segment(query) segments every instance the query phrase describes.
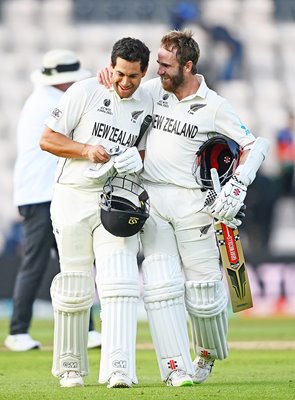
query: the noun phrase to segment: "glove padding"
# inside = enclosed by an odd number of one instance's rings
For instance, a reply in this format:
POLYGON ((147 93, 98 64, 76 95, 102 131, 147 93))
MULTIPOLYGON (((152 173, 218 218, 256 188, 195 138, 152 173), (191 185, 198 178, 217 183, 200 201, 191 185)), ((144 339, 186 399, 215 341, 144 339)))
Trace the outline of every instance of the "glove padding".
POLYGON ((238 229, 236 228, 242 224, 242 221, 240 219, 236 218, 231 218, 233 219, 216 219, 216 221, 215 223, 221 222, 222 223, 233 229, 238 229))
POLYGON ((210 207, 210 211, 213 216, 217 219, 222 220, 227 220, 229 221, 236 217, 242 206, 247 192, 247 187, 237 179, 234 175, 224 186, 214 202, 210 207))
POLYGON ((135 147, 130 147, 125 151, 121 154, 115 157, 114 158, 114 166, 118 173, 121 174, 129 174, 133 173, 138 172, 143 168, 143 165, 142 160, 137 148, 135 147))
POLYGON ((230 218, 225 219, 225 218, 221 219, 216 216, 212 214, 212 210, 211 209, 213 204, 217 198, 218 197, 217 193, 213 190, 209 190, 206 195, 206 200, 205 198, 204 206, 207 207, 207 212, 211 215, 216 219, 216 222, 220 222, 223 223, 229 227, 233 229, 235 229, 242 224, 242 221, 245 216, 246 205, 243 204, 237 214, 234 218, 230 218))

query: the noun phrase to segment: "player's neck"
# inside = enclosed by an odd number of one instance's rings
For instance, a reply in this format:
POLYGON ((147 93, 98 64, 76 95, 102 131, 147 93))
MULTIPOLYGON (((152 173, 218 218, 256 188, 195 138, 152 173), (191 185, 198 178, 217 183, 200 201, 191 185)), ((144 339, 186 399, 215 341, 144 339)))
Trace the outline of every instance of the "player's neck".
POLYGON ((177 97, 179 101, 191 95, 196 93, 200 86, 200 84, 196 76, 192 75, 186 80, 185 81, 174 93, 176 97, 177 97))

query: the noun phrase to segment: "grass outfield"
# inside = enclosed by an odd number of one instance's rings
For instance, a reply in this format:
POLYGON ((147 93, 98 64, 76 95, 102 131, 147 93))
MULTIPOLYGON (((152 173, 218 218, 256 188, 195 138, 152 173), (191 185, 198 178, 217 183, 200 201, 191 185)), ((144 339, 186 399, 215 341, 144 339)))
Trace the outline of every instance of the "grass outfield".
POLYGON ((42 351, 33 351, 22 353, 8 352, 2 344, 8 330, 8 320, 0 320, 1 325, 0 340, 0 400, 7 400, 50 400, 117 400, 134 399, 151 400, 155 399, 164 400, 201 400, 206 399, 227 400, 231 399, 238 400, 267 400, 274 399, 291 400, 295 399, 295 318, 272 318, 256 319, 237 317, 231 317, 230 322, 229 344, 231 349, 229 358, 221 362, 217 361, 210 378, 205 384, 184 388, 176 388, 166 387, 160 380, 154 351, 152 349, 147 323, 139 323, 138 332, 137 368, 139 385, 129 389, 117 389, 109 390, 105 386, 97 384, 97 380, 99 364, 99 350, 95 349, 89 351, 90 375, 85 378, 85 387, 68 389, 59 387, 57 379, 51 376, 52 339, 53 325, 52 321, 34 321, 31 331, 33 337, 41 341, 43 346, 42 351))

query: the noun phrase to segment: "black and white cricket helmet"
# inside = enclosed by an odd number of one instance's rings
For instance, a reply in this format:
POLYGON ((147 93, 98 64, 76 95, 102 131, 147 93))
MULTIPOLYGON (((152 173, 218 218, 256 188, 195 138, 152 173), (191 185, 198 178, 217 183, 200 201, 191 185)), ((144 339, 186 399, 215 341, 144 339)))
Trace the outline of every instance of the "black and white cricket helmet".
POLYGON ((108 179, 103 188, 100 205, 101 210, 100 214, 102 224, 106 230, 115 236, 122 237, 127 237, 135 235, 141 230, 149 215, 149 198, 148 194, 137 177, 135 175, 131 177, 114 175, 108 179))
POLYGON ((221 186, 223 186, 232 176, 237 166, 239 159, 241 150, 239 145, 233 140, 221 134, 215 134, 215 135, 202 144, 196 154, 196 158, 193 167, 193 175, 195 178, 197 183, 205 189, 213 189, 213 185, 211 177, 211 168, 215 168, 218 173, 221 186))

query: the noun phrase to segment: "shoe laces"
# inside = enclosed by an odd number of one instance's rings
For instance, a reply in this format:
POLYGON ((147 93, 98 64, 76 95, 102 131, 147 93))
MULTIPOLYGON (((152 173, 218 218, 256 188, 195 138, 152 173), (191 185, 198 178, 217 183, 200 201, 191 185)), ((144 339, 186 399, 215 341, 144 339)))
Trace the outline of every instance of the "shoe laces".
POLYGON ((186 376, 186 372, 182 370, 176 370, 174 371, 173 371, 171 375, 173 374, 179 376, 179 377, 186 376))
POLYGON ((178 370, 173 370, 169 375, 167 381, 172 381, 174 376, 180 377, 178 378, 185 377, 187 375, 185 371, 181 370, 176 369, 178 370))
POLYGON ((199 357, 199 360, 197 362, 197 367, 204 369, 207 369, 211 371, 212 368, 214 364, 214 360, 213 360, 209 358, 203 357, 199 357))
POLYGON ((71 370, 70 371, 66 371, 59 377, 62 378, 77 378, 81 376, 79 372, 71 370))

